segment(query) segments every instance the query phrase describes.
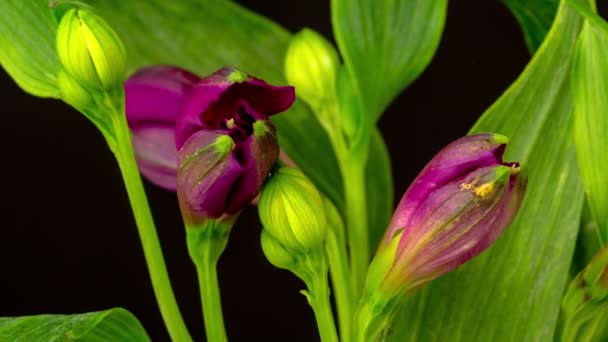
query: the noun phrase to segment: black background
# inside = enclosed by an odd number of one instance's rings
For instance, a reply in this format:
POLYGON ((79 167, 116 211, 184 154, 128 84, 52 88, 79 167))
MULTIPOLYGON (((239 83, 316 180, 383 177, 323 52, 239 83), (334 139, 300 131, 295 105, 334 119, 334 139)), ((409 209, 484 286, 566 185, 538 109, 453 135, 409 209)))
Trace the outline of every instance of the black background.
MULTIPOLYGON (((75 313, 105 309, 118 306, 127 308, 137 316, 155 341, 168 340, 152 291, 133 219, 117 166, 102 137, 84 117, 60 101, 32 97, 23 92, 4 72, 0 71, 0 97, 2 101, 1 170, 2 189, 0 255, 2 278, 0 282, 0 317, 48 313, 75 313)), ((437 54, 424 74, 399 96, 385 113, 379 124, 391 152, 397 201, 420 169, 442 146, 465 134, 479 116, 516 78, 530 58, 517 22, 506 8, 497 1, 463 1, 450 1, 445 31, 437 54)), ((303 296, 298 293, 304 285, 288 272, 272 268, 264 258, 259 247, 260 226, 255 209, 248 208, 241 216, 232 234, 228 248, 220 262, 220 279, 224 312, 229 338, 233 341, 318 341, 313 315, 303 296)), ((148 193, 176 294, 191 333, 196 340, 204 340, 196 276, 185 249, 184 232, 174 193, 162 190, 146 182, 148 193)), ((308 26, 331 38, 329 6, 327 1, 261 1, 247 0, 240 3, 271 18, 292 31, 308 26)))

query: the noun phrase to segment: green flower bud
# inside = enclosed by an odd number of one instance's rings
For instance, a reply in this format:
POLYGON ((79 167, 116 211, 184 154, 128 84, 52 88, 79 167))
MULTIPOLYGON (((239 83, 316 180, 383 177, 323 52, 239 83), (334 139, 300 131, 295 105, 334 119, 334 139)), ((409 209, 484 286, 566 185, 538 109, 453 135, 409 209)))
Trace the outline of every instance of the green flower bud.
POLYGON ((57 76, 57 84, 63 100, 74 107, 81 110, 91 107, 94 103, 94 99, 91 93, 84 88, 80 83, 64 70, 60 70, 57 76))
POLYGON ((261 236, 261 244, 263 252, 266 257, 270 263, 276 267, 281 269, 290 270, 294 269, 297 263, 297 259, 283 246, 275 239, 264 230, 263 229, 261 236))
POLYGON ((121 85, 124 78, 126 66, 126 52, 121 40, 112 28, 102 19, 88 10, 84 9, 70 9, 62 18, 57 29, 57 40, 56 45, 58 56, 66 71, 85 86, 100 89, 109 89, 121 85))
POLYGON ((315 187, 302 172, 296 169, 287 167, 282 167, 269 178, 261 193, 258 207, 260 218, 265 230, 276 240, 287 249, 296 253, 305 253, 322 247, 327 233, 327 228, 322 197, 315 187))
POLYGON ((297 95, 314 107, 324 100, 335 96, 335 88, 337 71, 340 65, 340 61, 336 49, 321 35, 310 29, 304 29, 292 37, 287 50, 285 64, 285 71, 288 83, 296 87, 297 95))

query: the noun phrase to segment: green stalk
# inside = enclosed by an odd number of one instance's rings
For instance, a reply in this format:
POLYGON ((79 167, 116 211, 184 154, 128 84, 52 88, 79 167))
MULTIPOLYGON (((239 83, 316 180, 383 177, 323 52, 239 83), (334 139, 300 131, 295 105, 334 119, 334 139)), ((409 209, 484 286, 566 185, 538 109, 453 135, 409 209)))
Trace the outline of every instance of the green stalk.
POLYGON ((142 182, 136 163, 131 141, 131 137, 124 112, 123 107, 119 110, 114 106, 112 106, 113 125, 115 137, 115 143, 109 141, 116 158, 127 190, 128 196, 136 222, 140 239, 156 299, 166 327, 172 340, 179 342, 192 341, 182 317, 174 295, 164 260, 163 254, 142 182))
POLYGON ((223 319, 219 287, 217 273, 217 264, 213 262, 209 261, 200 266, 196 266, 199 283, 204 318, 204 322, 207 341, 212 342, 226 342, 227 340, 223 319))
POLYGON ((369 246, 367 208, 365 198, 365 163, 360 163, 356 160, 346 158, 341 167, 343 178, 346 208, 346 222, 348 229, 347 237, 350 250, 351 273, 353 285, 353 292, 354 298, 359 298, 363 290, 365 282, 370 255, 369 246))
POLYGON ((230 229, 235 221, 221 222, 210 220, 199 225, 186 223, 187 243, 190 256, 196 268, 199 283, 202 306, 206 337, 208 342, 227 342, 227 337, 223 317, 220 293, 217 274, 217 263, 227 244, 230 229))
POLYGON ((326 243, 326 248, 337 310, 341 342, 349 342, 353 341, 353 336, 352 317, 354 300, 352 292, 351 280, 348 262, 348 255, 344 239, 343 227, 331 227, 326 243))
POLYGON ((305 293, 313 310, 321 339, 321 342, 339 342, 331 307, 327 273, 327 264, 325 260, 317 261, 310 263, 310 269, 315 271, 314 272, 308 285, 309 293, 305 293))

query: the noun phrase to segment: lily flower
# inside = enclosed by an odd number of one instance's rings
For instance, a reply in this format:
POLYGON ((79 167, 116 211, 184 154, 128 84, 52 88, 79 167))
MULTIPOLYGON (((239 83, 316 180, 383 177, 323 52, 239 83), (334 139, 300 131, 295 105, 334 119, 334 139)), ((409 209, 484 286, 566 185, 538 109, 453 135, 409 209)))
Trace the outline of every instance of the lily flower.
POLYGON ((172 67, 161 66, 144 69, 131 77, 125 84, 127 118, 133 133, 133 142, 140 169, 143 175, 155 184, 170 190, 177 190, 184 217, 197 222, 207 218, 218 218, 225 214, 233 215, 256 197, 263 182, 277 159, 279 151, 274 128, 268 119, 271 115, 287 110, 295 99, 294 88, 273 86, 234 68, 224 68, 203 79, 185 70, 172 67))
POLYGON ((526 186, 525 177, 521 176, 519 163, 513 162, 504 162, 502 158, 507 144, 507 137, 495 134, 478 134, 459 139, 448 145, 435 156, 416 178, 399 203, 378 251, 376 269, 371 271, 368 280, 389 293, 394 293, 411 290, 458 267, 488 248, 501 234, 514 218, 523 199, 526 186))

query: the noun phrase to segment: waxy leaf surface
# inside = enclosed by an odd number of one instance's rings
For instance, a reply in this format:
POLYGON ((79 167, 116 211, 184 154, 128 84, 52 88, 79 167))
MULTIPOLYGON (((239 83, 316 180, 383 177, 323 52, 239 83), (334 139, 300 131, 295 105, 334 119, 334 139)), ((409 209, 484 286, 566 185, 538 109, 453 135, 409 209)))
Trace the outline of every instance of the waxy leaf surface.
POLYGON ((456 271, 435 281, 409 299, 396 320, 391 341, 552 341, 564 288, 565 287, 579 225, 583 200, 583 188, 577 171, 573 135, 573 106, 570 91, 569 74, 574 48, 582 23, 581 16, 562 3, 555 23, 545 41, 523 73, 515 82, 479 120, 471 132, 495 132, 511 138, 504 157, 506 161, 519 161, 529 176, 529 184, 523 205, 514 221, 490 249, 456 271))

